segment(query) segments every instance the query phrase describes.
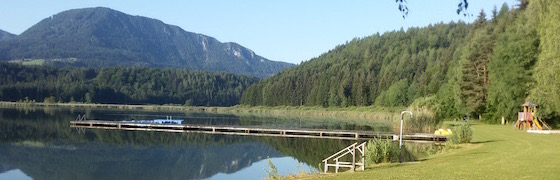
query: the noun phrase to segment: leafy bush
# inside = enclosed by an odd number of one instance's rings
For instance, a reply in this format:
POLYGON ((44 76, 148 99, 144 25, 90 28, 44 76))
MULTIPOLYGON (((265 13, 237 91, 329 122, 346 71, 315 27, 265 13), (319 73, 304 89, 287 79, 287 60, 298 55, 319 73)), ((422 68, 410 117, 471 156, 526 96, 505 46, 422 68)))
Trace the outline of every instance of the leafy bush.
POLYGON ((382 163, 390 162, 398 158, 398 154, 399 148, 397 144, 391 140, 387 139, 373 139, 368 142, 365 151, 366 158, 367 164, 382 163))
POLYGON ((449 140, 452 144, 456 144, 467 143, 471 142, 473 133, 472 129, 470 124, 466 123, 462 123, 458 125, 456 125, 453 129, 453 133, 449 140))
POLYGON ((51 97, 48 97, 44 99, 43 103, 48 104, 52 104, 56 103, 56 98, 53 96, 49 96, 51 97))

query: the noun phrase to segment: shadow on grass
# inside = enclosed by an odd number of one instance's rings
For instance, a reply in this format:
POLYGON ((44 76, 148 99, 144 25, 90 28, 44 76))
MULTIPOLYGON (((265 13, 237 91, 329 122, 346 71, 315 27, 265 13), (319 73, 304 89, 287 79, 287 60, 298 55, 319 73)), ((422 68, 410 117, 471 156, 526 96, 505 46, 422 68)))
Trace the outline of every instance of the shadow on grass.
POLYGON ((475 155, 484 154, 488 154, 488 152, 484 151, 480 152, 472 152, 467 154, 470 155, 475 155))
POLYGON ((470 142, 473 144, 483 144, 496 142, 503 141, 501 140, 488 140, 484 141, 470 142))
POLYGON ((366 166, 365 170, 380 169, 393 168, 397 167, 404 166, 412 165, 422 163, 422 161, 424 161, 427 159, 420 159, 422 160, 412 161, 403 162, 401 163, 397 162, 385 163, 380 164, 376 164, 372 166, 366 166))

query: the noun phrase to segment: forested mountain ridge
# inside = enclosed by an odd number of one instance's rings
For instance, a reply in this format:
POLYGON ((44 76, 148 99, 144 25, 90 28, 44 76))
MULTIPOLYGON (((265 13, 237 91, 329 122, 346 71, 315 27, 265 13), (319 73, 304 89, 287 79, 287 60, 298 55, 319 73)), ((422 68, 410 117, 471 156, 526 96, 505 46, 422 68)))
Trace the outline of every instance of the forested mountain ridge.
POLYGON ((193 106, 230 106, 238 104, 243 90, 251 84, 256 83, 259 79, 253 76, 239 75, 228 73, 216 73, 165 68, 147 68, 141 67, 125 68, 121 67, 103 68, 82 68, 70 67, 58 68, 47 66, 27 66, 11 63, 0 62, 0 100, 5 101, 35 101, 48 103, 63 102, 76 102, 122 104, 175 104, 193 106))
POLYGON ((448 24, 438 24, 424 28, 413 28, 406 30, 388 32, 382 35, 378 34, 361 39, 357 38, 318 57, 263 81, 251 87, 245 92, 242 100, 244 104, 273 106, 280 105, 343 106, 368 106, 374 104, 384 106, 405 106, 411 103, 414 99, 436 93, 445 79, 446 73, 453 59, 459 56, 458 45, 462 44, 471 27, 464 23, 452 23, 448 24), (395 94, 397 90, 403 93, 395 94))
POLYGON ((8 40, 12 39, 16 37, 16 35, 10 33, 2 30, 0 30, 0 41, 8 40))
POLYGON ((483 10, 472 24, 458 23, 437 24, 422 28, 415 28, 378 34, 363 38, 357 38, 307 62, 251 86, 243 94, 241 104, 275 106, 286 105, 297 106, 301 105, 330 107, 365 106, 379 106, 404 107, 412 104, 430 108, 438 118, 453 118, 466 116, 481 117, 488 122, 497 123, 503 117, 510 121, 516 120, 520 105, 529 100, 540 105, 539 117, 551 122, 560 122, 560 83, 557 71, 560 67, 560 52, 557 47, 560 40, 559 16, 560 2, 549 2, 524 0, 512 10, 506 3, 500 8, 495 8, 488 17, 483 10))
POLYGON ((47 63, 61 66, 96 67, 123 66, 164 67, 185 68, 191 70, 201 70, 248 74, 260 77, 267 77, 293 65, 288 63, 271 61, 236 43, 222 43, 214 38, 204 35, 185 31, 179 27, 166 24, 158 20, 144 17, 128 15, 108 8, 93 8, 77 9, 65 11, 52 16, 41 21, 13 39, 0 42, 0 60, 15 60, 40 59, 47 63))

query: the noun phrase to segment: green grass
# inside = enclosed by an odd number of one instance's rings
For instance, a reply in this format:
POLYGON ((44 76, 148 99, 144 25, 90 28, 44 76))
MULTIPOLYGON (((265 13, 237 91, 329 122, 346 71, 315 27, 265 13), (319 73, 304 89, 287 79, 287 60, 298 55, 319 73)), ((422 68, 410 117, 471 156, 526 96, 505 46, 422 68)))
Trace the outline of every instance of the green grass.
POLYGON ((560 135, 552 135, 530 134, 524 131, 512 129, 512 126, 487 125, 475 124, 473 126, 474 136, 471 144, 461 144, 457 149, 451 149, 439 154, 432 156, 425 160, 415 163, 400 164, 396 163, 389 164, 375 165, 366 169, 366 171, 348 172, 338 174, 318 175, 310 177, 310 179, 558 179, 560 176, 560 135))

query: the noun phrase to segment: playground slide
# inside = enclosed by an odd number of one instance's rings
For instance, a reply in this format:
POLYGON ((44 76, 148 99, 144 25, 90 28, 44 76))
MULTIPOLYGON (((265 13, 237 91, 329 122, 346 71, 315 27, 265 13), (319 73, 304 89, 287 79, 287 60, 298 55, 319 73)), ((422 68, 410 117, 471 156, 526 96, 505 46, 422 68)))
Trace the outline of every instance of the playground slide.
POLYGON ((538 130, 542 130, 542 127, 539 123, 536 116, 534 114, 530 114, 533 115, 534 119, 533 122, 536 126, 538 130))

